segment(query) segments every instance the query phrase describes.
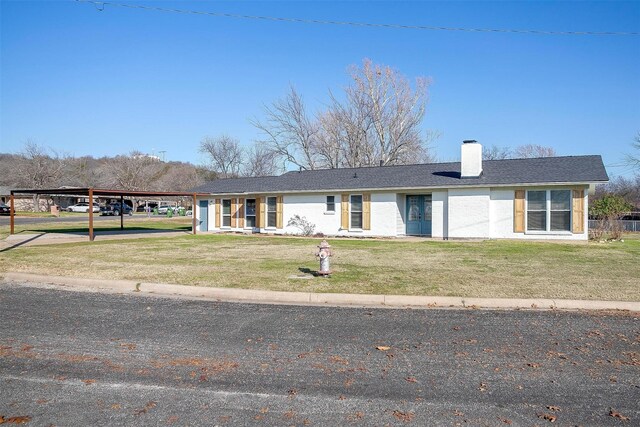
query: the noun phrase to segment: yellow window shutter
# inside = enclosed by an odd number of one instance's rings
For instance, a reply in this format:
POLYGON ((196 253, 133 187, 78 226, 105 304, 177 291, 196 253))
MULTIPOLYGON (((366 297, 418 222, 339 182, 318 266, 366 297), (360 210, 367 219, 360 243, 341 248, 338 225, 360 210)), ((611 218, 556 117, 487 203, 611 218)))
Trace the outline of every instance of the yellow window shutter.
POLYGON ((231 201, 231 228, 236 228, 237 224, 237 209, 236 198, 232 198, 231 201))
POLYGON ((520 189, 515 191, 514 206, 514 233, 525 233, 525 190, 520 189))
POLYGON ((255 227, 260 228, 262 223, 261 220, 262 215, 261 213, 263 208, 262 207, 261 198, 256 196, 255 200, 256 206, 256 210, 255 227))
POLYGON ((283 227, 283 196, 277 196, 276 201, 276 228, 278 229, 282 229, 283 227))
POLYGON ((244 228, 245 224, 244 205, 244 198, 239 198, 238 201, 238 227, 240 228, 244 228))
POLYGON ((220 228, 220 199, 215 199, 215 226, 216 228, 220 228))
POLYGON ((572 193, 573 196, 572 201, 572 232, 577 234, 584 233, 584 190, 573 190, 572 193))
POLYGON ((344 229, 348 229, 349 227, 349 194, 342 194, 341 197, 341 228, 344 229))
POLYGON ((363 203, 362 207, 363 221, 363 230, 371 230, 370 211, 371 197, 370 193, 363 193, 362 198, 363 203))
POLYGON ((266 201, 265 197, 261 197, 256 200, 259 200, 259 226, 263 228, 266 227, 265 214, 265 209, 266 201))

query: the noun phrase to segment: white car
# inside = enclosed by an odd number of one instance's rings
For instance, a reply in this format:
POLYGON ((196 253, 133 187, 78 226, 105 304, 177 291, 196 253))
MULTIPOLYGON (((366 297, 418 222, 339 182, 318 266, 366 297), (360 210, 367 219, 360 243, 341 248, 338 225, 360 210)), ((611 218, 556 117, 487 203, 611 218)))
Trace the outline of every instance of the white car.
POLYGON ((175 214, 177 213, 179 208, 174 206, 165 206, 167 205, 158 207, 158 214, 161 215, 166 215, 168 210, 171 209, 173 214, 175 214))
MULTIPOLYGON (((89 211, 89 204, 87 203, 78 203, 65 208, 69 212, 83 212, 88 213, 89 211)), ((93 207, 93 212, 96 213, 100 212, 100 208, 98 204, 94 202, 93 207)))

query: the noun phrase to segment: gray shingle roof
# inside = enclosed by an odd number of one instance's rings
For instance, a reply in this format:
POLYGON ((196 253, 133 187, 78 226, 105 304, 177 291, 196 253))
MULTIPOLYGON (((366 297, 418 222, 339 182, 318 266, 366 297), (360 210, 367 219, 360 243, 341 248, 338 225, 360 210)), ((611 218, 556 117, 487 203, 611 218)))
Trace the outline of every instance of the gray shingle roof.
POLYGON ((214 194, 243 193, 309 192, 328 190, 377 189, 408 188, 441 188, 473 186, 495 186, 546 183, 588 183, 607 182, 608 178, 601 156, 597 155, 523 159, 489 160, 483 161, 483 174, 478 178, 460 178, 460 162, 376 167, 348 168, 288 172, 280 176, 221 179, 207 182, 192 191, 214 194))

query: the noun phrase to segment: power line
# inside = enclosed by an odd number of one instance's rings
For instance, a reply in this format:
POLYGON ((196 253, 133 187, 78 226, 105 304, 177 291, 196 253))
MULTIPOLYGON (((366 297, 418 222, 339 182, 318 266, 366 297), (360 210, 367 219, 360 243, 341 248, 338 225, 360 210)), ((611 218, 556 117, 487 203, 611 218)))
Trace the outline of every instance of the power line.
POLYGON ((640 32, 605 32, 583 31, 555 31, 520 29, 463 28, 464 27, 447 27, 412 25, 358 22, 279 17, 252 15, 235 14, 220 12, 213 12, 177 9, 132 4, 105 2, 90 0, 75 0, 77 2, 94 4, 98 10, 103 11, 106 6, 111 6, 152 11, 186 14, 202 15, 240 19, 262 20, 269 21, 311 24, 345 26, 380 28, 437 31, 475 32, 478 33, 508 33, 523 34, 546 35, 576 35, 599 36, 639 36, 640 32))

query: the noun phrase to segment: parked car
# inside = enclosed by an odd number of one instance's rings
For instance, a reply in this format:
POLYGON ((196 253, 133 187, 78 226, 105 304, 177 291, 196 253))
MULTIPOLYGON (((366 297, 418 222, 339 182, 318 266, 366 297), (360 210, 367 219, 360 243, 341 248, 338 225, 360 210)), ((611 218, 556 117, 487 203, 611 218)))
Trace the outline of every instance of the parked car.
POLYGON ((9 206, 8 206, 4 204, 0 204, 0 215, 10 215, 10 210, 9 206))
POLYGON ((128 204, 124 204, 122 208, 119 202, 115 202, 105 206, 100 207, 100 216, 108 216, 110 215, 115 216, 119 216, 121 212, 128 215, 133 215, 133 210, 128 204))
POLYGON ((146 208, 148 207, 150 212, 153 212, 154 208, 157 207, 157 203, 153 202, 148 202, 146 206, 143 204, 137 207, 136 212, 146 212, 146 208))
POLYGON ((172 206, 160 206, 158 209, 158 214, 161 215, 166 215, 168 211, 168 210, 172 210, 172 213, 177 213, 178 209, 178 207, 172 206))
MULTIPOLYGON (((88 213, 89 211, 89 203, 82 202, 74 205, 69 206, 65 209, 69 212, 83 212, 88 213)), ((93 203, 93 212, 100 212, 100 207, 97 203, 93 203)))

